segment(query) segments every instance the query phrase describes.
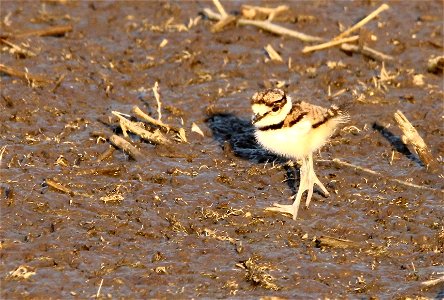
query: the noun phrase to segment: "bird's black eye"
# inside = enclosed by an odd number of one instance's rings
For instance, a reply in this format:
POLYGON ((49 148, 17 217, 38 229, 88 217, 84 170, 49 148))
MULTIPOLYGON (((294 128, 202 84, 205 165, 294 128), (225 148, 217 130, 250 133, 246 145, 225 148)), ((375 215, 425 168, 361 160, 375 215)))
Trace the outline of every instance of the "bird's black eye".
POLYGON ((279 110, 279 106, 274 106, 272 109, 273 112, 277 112, 279 110))

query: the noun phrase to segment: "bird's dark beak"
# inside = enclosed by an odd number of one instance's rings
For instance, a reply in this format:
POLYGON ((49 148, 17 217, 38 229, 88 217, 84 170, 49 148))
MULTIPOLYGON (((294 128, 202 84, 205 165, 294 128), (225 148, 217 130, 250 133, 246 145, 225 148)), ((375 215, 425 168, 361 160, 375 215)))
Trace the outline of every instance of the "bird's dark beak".
POLYGON ((252 124, 254 124, 261 119, 261 115, 259 114, 255 114, 252 118, 252 124))

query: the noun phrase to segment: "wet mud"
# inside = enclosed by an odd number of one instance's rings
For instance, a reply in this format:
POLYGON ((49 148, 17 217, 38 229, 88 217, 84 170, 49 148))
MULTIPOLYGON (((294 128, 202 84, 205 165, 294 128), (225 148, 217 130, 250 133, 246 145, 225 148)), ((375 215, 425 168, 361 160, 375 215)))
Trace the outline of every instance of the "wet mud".
MULTIPOLYGON (((1 247, 0 281, 2 299, 171 298, 280 298, 441 299, 444 295, 444 282, 429 282, 443 276, 444 251, 443 164, 443 74, 427 70, 428 59, 443 54, 443 4, 439 1, 409 1, 387 2, 391 7, 361 29, 371 47, 395 58, 384 63, 358 53, 345 52, 337 47, 305 54, 300 52, 307 43, 266 32, 255 27, 230 24, 215 34, 210 30, 214 23, 201 14, 206 6, 216 10, 211 2, 139 1, 135 2, 1 1, 0 17, 2 38, 20 49, 2 42, 1 64, 23 73, 11 74, 3 68, 0 79, 1 247), (264 210, 275 202, 289 204, 298 184, 298 168, 260 148, 254 141, 249 98, 260 88, 281 86, 291 95, 318 105, 345 104, 353 120, 339 130, 315 157, 315 172, 331 193, 328 199, 316 192, 308 209, 301 208, 297 220, 264 210), (111 134, 124 135, 112 110, 131 115, 130 119, 139 122, 130 111, 136 105, 156 119, 158 107, 152 89, 158 81, 163 122, 185 129, 187 143, 177 141, 157 146, 129 132, 127 140, 143 154, 135 160, 108 141, 111 134), (428 171, 414 150, 404 143, 392 115, 401 109, 428 144, 437 168, 428 171), (19 36, 19 32, 71 24, 72 30, 60 34, 19 36), (269 44, 282 56, 283 62, 272 61, 263 48, 269 44)), ((289 5, 289 18, 276 23, 311 35, 332 38, 376 9, 382 1, 335 2, 321 1, 276 3, 258 1, 250 4, 266 6, 289 5)), ((243 1, 222 2, 228 13, 239 13, 243 1)), ((163 133, 172 140, 177 134, 172 131, 163 133)))

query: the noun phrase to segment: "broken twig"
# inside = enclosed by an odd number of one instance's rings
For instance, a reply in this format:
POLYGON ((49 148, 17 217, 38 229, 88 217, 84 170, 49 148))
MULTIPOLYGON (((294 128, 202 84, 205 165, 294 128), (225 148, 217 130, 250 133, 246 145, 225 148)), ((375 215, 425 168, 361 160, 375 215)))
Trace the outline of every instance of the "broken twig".
POLYGON ((394 59, 393 56, 388 55, 376 50, 364 45, 365 46, 360 46, 346 43, 342 43, 344 44, 341 44, 341 50, 345 51, 346 52, 351 52, 360 53, 373 59, 379 61, 389 61, 394 59))
POLYGON ((143 156, 141 152, 127 141, 124 139, 116 135, 112 135, 109 139, 110 143, 114 145, 116 147, 122 150, 135 160, 140 160, 143 156))
POLYGON ((217 23, 212 26, 212 32, 218 32, 222 30, 223 28, 232 23, 237 19, 233 16, 228 14, 227 13, 222 5, 219 0, 213 0, 213 3, 216 7, 221 17, 221 18, 217 23))
POLYGON ((319 37, 309 35, 293 30, 284 27, 279 25, 274 24, 268 21, 250 20, 243 19, 239 19, 237 24, 244 25, 250 25, 255 26, 267 31, 280 35, 284 35, 296 38, 302 41, 307 42, 321 41, 324 39, 319 37))
MULTIPOLYGON (((119 166, 105 166, 107 167, 95 168, 89 168, 81 169, 77 171, 76 175, 100 175, 115 176, 119 175, 121 171, 121 167, 119 166)), ((110 146, 111 147, 114 149, 114 147, 110 146)))
POLYGON ((19 38, 31 36, 58 36, 63 35, 68 32, 72 31, 73 27, 72 25, 64 25, 60 26, 54 26, 42 29, 32 30, 25 31, 20 33, 0 33, 0 38, 4 39, 12 37, 19 38))
POLYGON ((6 149, 7 145, 4 145, 0 150, 0 165, 2 160, 3 159, 3 155, 6 149))
POLYGON ((114 147, 110 146, 109 147, 109 148, 102 153, 101 153, 97 159, 97 162, 100 162, 110 157, 113 153, 115 149, 114 147))
POLYGON ((411 144, 421 160, 425 165, 427 169, 434 164, 434 160, 432 155, 426 144, 417 131, 400 110, 397 110, 394 115, 394 118, 398 125, 401 130, 402 130, 403 134, 401 138, 405 144, 411 144))
POLYGON ((161 105, 160 96, 158 91, 159 91, 158 83, 156 80, 155 84, 152 89, 157 103, 157 107, 158 119, 160 122, 161 118, 161 105))
POLYGON ((71 195, 69 196, 74 196, 75 193, 69 188, 51 179, 45 179, 46 184, 54 189, 59 191, 71 195))
POLYGON ((325 43, 320 44, 311 46, 307 46, 303 48, 302 52, 305 53, 328 48, 341 44, 349 42, 351 42, 359 40, 359 35, 355 35, 355 36, 345 38, 334 40, 329 41, 325 43))
POLYGON ((421 284, 428 287, 431 286, 437 285, 438 284, 444 282, 444 276, 442 276, 438 278, 425 281, 424 280, 421 284))
POLYGON ((356 24, 343 32, 334 38, 332 39, 334 40, 338 40, 350 34, 360 28, 366 24, 374 18, 381 12, 390 8, 388 4, 383 4, 371 13, 366 17, 356 24))
POLYGON ((439 191, 444 192, 441 190, 425 186, 422 186, 405 181, 404 181, 394 178, 387 177, 387 176, 367 168, 352 164, 335 158, 335 159, 331 160, 325 159, 318 159, 317 162, 320 162, 333 163, 339 166, 345 167, 349 167, 362 172, 365 173, 379 177, 382 177, 387 180, 395 183, 403 185, 407 187, 420 189, 424 190, 435 191, 433 192, 439 191))
POLYGON ((282 58, 274 48, 269 44, 264 48, 268 55, 272 61, 276 61, 283 62, 283 60, 282 58))
POLYGON ((32 52, 32 51, 19 46, 11 42, 6 39, 2 38, 0 38, 0 42, 3 43, 11 48, 11 51, 9 52, 19 54, 19 56, 28 57, 32 57, 36 56, 36 53, 32 52))
POLYGON ((265 17, 268 21, 272 21, 275 17, 283 12, 288 11, 289 9, 290 8, 286 5, 280 5, 274 8, 256 6, 246 5, 242 5, 241 10, 243 17, 247 19, 261 19, 262 16, 266 16, 265 17))
POLYGON ((194 132, 195 132, 199 134, 203 137, 205 136, 203 132, 197 124, 193 122, 192 124, 191 131, 194 132))
POLYGON ((232 23, 235 23, 236 19, 236 17, 231 15, 229 15, 227 16, 216 23, 212 26, 211 31, 214 32, 218 32, 222 31, 225 27, 232 23))
MULTIPOLYGON (((293 30, 274 24, 269 21, 250 20, 241 18, 237 20, 237 24, 242 25, 250 25, 255 26, 269 32, 280 35, 284 35, 296 38, 301 40, 305 42, 322 41, 323 39, 319 37, 309 35, 293 30)), ((220 21, 223 17, 219 14, 214 12, 208 8, 204 8, 204 13, 208 18, 220 21)))
POLYGON ((28 80, 36 82, 51 82, 51 81, 44 77, 40 75, 35 75, 28 72, 20 71, 8 66, 4 65, 5 64, 0 64, 0 72, 4 73, 10 76, 13 76, 18 77, 22 79, 28 80))
POLYGON ((228 15, 219 0, 213 0, 213 3, 216 7, 219 12, 219 14, 223 17, 221 18, 226 18, 228 15))
POLYGON ((185 131, 183 128, 181 128, 163 123, 161 120, 157 120, 153 118, 147 114, 142 111, 138 106, 134 106, 132 110, 133 113, 139 118, 145 121, 154 125, 162 128, 166 130, 167 132, 171 130, 175 132, 179 137, 180 141, 187 142, 185 131))
POLYGON ((318 238, 315 241, 317 247, 327 247, 344 249, 351 248, 359 248, 359 244, 353 241, 345 239, 341 239, 327 236, 322 236, 318 238))
POLYGON ((163 128, 168 131, 171 130, 178 131, 179 129, 174 127, 174 128, 164 123, 160 120, 157 120, 153 118, 147 114, 142 111, 138 106, 134 106, 132 109, 132 113, 133 113, 139 118, 147 122, 159 127, 163 128))
POLYGON ((154 133, 151 132, 146 130, 141 127, 136 123, 129 120, 122 116, 122 114, 118 112, 112 110, 112 114, 118 117, 121 128, 125 131, 127 130, 135 134, 148 141, 152 142, 156 144, 165 144, 169 143, 169 140, 158 130, 154 131, 154 133))

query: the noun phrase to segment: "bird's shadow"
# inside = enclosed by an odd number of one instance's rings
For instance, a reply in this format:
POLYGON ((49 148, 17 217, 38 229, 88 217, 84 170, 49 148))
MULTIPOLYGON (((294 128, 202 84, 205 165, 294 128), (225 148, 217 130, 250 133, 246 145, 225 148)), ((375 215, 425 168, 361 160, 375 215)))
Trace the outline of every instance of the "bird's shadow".
POLYGON ((372 128, 380 133, 392 146, 395 150, 404 155, 411 160, 416 163, 420 166, 424 166, 423 162, 420 160, 418 156, 417 156, 409 150, 407 146, 402 140, 399 136, 397 136, 391 132, 385 127, 382 125, 375 122, 372 127, 372 128))
POLYGON ((299 174, 298 169, 287 164, 288 159, 274 155, 259 145, 256 140, 254 134, 255 129, 250 120, 240 118, 230 113, 213 113, 206 120, 207 123, 212 132, 214 138, 228 155, 232 152, 235 156, 257 163, 264 163, 283 164, 286 171, 286 182, 290 189, 293 195, 297 193, 296 186, 296 180, 299 180, 299 174))

